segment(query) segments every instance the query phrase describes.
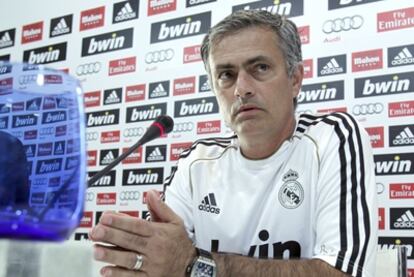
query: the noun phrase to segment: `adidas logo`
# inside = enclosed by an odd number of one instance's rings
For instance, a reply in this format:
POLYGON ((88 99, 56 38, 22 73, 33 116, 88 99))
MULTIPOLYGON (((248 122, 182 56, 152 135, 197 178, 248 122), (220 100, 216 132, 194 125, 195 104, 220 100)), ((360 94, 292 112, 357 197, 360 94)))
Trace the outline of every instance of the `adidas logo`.
POLYGON ((9 47, 7 46, 12 46, 13 44, 13 42, 10 36, 9 32, 5 32, 3 36, 3 37, 0 38, 0 48, 9 47))
POLYGON ((28 146, 26 150, 26 156, 29 157, 34 157, 34 153, 35 149, 34 151, 34 146, 28 146))
POLYGON ((414 216, 411 211, 412 210, 407 210, 405 213, 394 222, 394 226, 395 228, 404 229, 413 229, 414 227, 414 216))
POLYGON ((69 33, 70 31, 70 29, 67 24, 63 17, 52 31, 51 36, 57 36, 62 34, 69 33))
POLYGON ((332 58, 323 68, 320 73, 322 74, 320 75, 334 74, 339 73, 343 73, 344 71, 344 70, 338 63, 335 58, 332 58))
POLYGON ((107 104, 120 103, 120 99, 117 94, 116 91, 113 90, 108 96, 105 100, 105 104, 107 104))
POLYGON ((154 89, 151 93, 150 98, 161 97, 163 97, 168 96, 168 92, 165 89, 161 83, 159 84, 158 85, 158 86, 154 88, 154 89))
POLYGON ((120 10, 115 18, 115 22, 123 21, 125 20, 132 19, 136 17, 138 17, 137 16, 136 12, 134 12, 129 2, 127 2, 124 7, 120 10))
POLYGON ((393 141, 393 145, 409 145, 414 144, 414 135, 408 126, 401 131, 399 135, 397 135, 393 141))
POLYGON ((407 47, 406 47, 402 49, 397 56, 395 56, 391 63, 391 64, 395 66, 398 65, 402 65, 414 63, 414 59, 411 53, 407 47))
POLYGON ((161 152, 159 148, 160 147, 156 147, 149 155, 148 157, 148 161, 163 161, 164 159, 164 157, 161 152))
POLYGON ((211 89, 210 85, 208 81, 207 79, 207 81, 203 83, 200 89, 200 91, 210 91, 211 89))
POLYGON ((201 203, 198 207, 199 210, 215 214, 220 214, 220 208, 217 207, 216 199, 215 198, 214 193, 210 193, 206 196, 205 196, 201 203))
POLYGON ((55 149, 54 153, 55 155, 58 154, 63 154, 64 152, 63 145, 62 143, 58 143, 55 149))
POLYGON ((106 156, 102 159, 101 163, 102 165, 106 165, 110 163, 115 159, 112 151, 109 151, 106 156))
POLYGON ((36 111, 40 109, 40 108, 35 101, 31 103, 30 106, 27 107, 27 110, 30 111, 36 111))

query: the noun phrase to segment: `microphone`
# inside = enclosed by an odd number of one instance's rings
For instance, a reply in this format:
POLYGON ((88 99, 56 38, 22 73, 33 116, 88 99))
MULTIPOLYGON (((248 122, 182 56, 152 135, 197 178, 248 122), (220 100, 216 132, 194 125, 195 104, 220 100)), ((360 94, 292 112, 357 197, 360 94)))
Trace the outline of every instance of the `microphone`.
POLYGON ((148 142, 172 131, 174 124, 173 120, 170 116, 166 115, 162 115, 157 117, 137 143, 130 147, 127 151, 123 153, 114 160, 103 169, 97 173, 88 180, 88 187, 93 184, 103 176, 109 172, 109 171, 123 160, 139 147, 148 142))

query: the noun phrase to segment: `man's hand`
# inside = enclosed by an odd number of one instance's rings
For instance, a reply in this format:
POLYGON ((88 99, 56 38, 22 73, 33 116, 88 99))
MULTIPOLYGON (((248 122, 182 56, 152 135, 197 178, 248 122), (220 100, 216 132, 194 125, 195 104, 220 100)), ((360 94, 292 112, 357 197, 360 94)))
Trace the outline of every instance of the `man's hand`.
POLYGON ((170 276, 184 276, 186 267, 192 260, 195 255, 195 249, 185 230, 183 222, 180 217, 173 212, 167 205, 160 200, 158 193, 154 191, 150 191, 147 196, 148 198, 148 207, 151 213, 151 222, 126 215, 118 213, 106 212, 101 216, 100 221, 88 234, 92 241, 101 242, 112 246, 106 246, 99 244, 95 245, 94 257, 97 260, 109 263, 113 265, 102 268, 101 273, 104 276, 115 276, 119 277, 134 276, 149 276, 153 277, 170 276), (139 270, 133 270, 137 260, 137 255, 143 255, 143 264, 139 270))

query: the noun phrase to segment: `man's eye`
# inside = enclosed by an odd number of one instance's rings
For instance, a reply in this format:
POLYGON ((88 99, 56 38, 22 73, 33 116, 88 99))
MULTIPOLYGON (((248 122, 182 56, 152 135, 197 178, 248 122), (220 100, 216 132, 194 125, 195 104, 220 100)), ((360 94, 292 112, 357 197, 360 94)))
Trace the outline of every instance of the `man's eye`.
POLYGON ((269 70, 269 65, 265 64, 259 64, 256 66, 256 70, 259 72, 267 72, 265 71, 269 70))
POLYGON ((227 72, 222 72, 218 75, 218 79, 223 80, 227 80, 231 79, 232 75, 230 72, 226 71, 227 72))

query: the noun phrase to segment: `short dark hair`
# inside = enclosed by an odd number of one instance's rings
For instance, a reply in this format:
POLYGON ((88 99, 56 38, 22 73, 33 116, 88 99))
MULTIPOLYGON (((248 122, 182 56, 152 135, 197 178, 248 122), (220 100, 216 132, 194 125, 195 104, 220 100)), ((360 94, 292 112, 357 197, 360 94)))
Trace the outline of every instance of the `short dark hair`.
POLYGON ((208 58, 211 50, 215 45, 225 37, 236 33, 244 29, 252 27, 264 27, 274 32, 278 39, 278 46, 282 53, 285 59, 287 72, 288 76, 292 76, 293 72, 302 61, 302 57, 300 37, 295 23, 283 16, 262 10, 240 10, 231 14, 212 27, 203 39, 201 49, 201 55, 205 66, 208 72, 210 73, 208 62, 208 58))

